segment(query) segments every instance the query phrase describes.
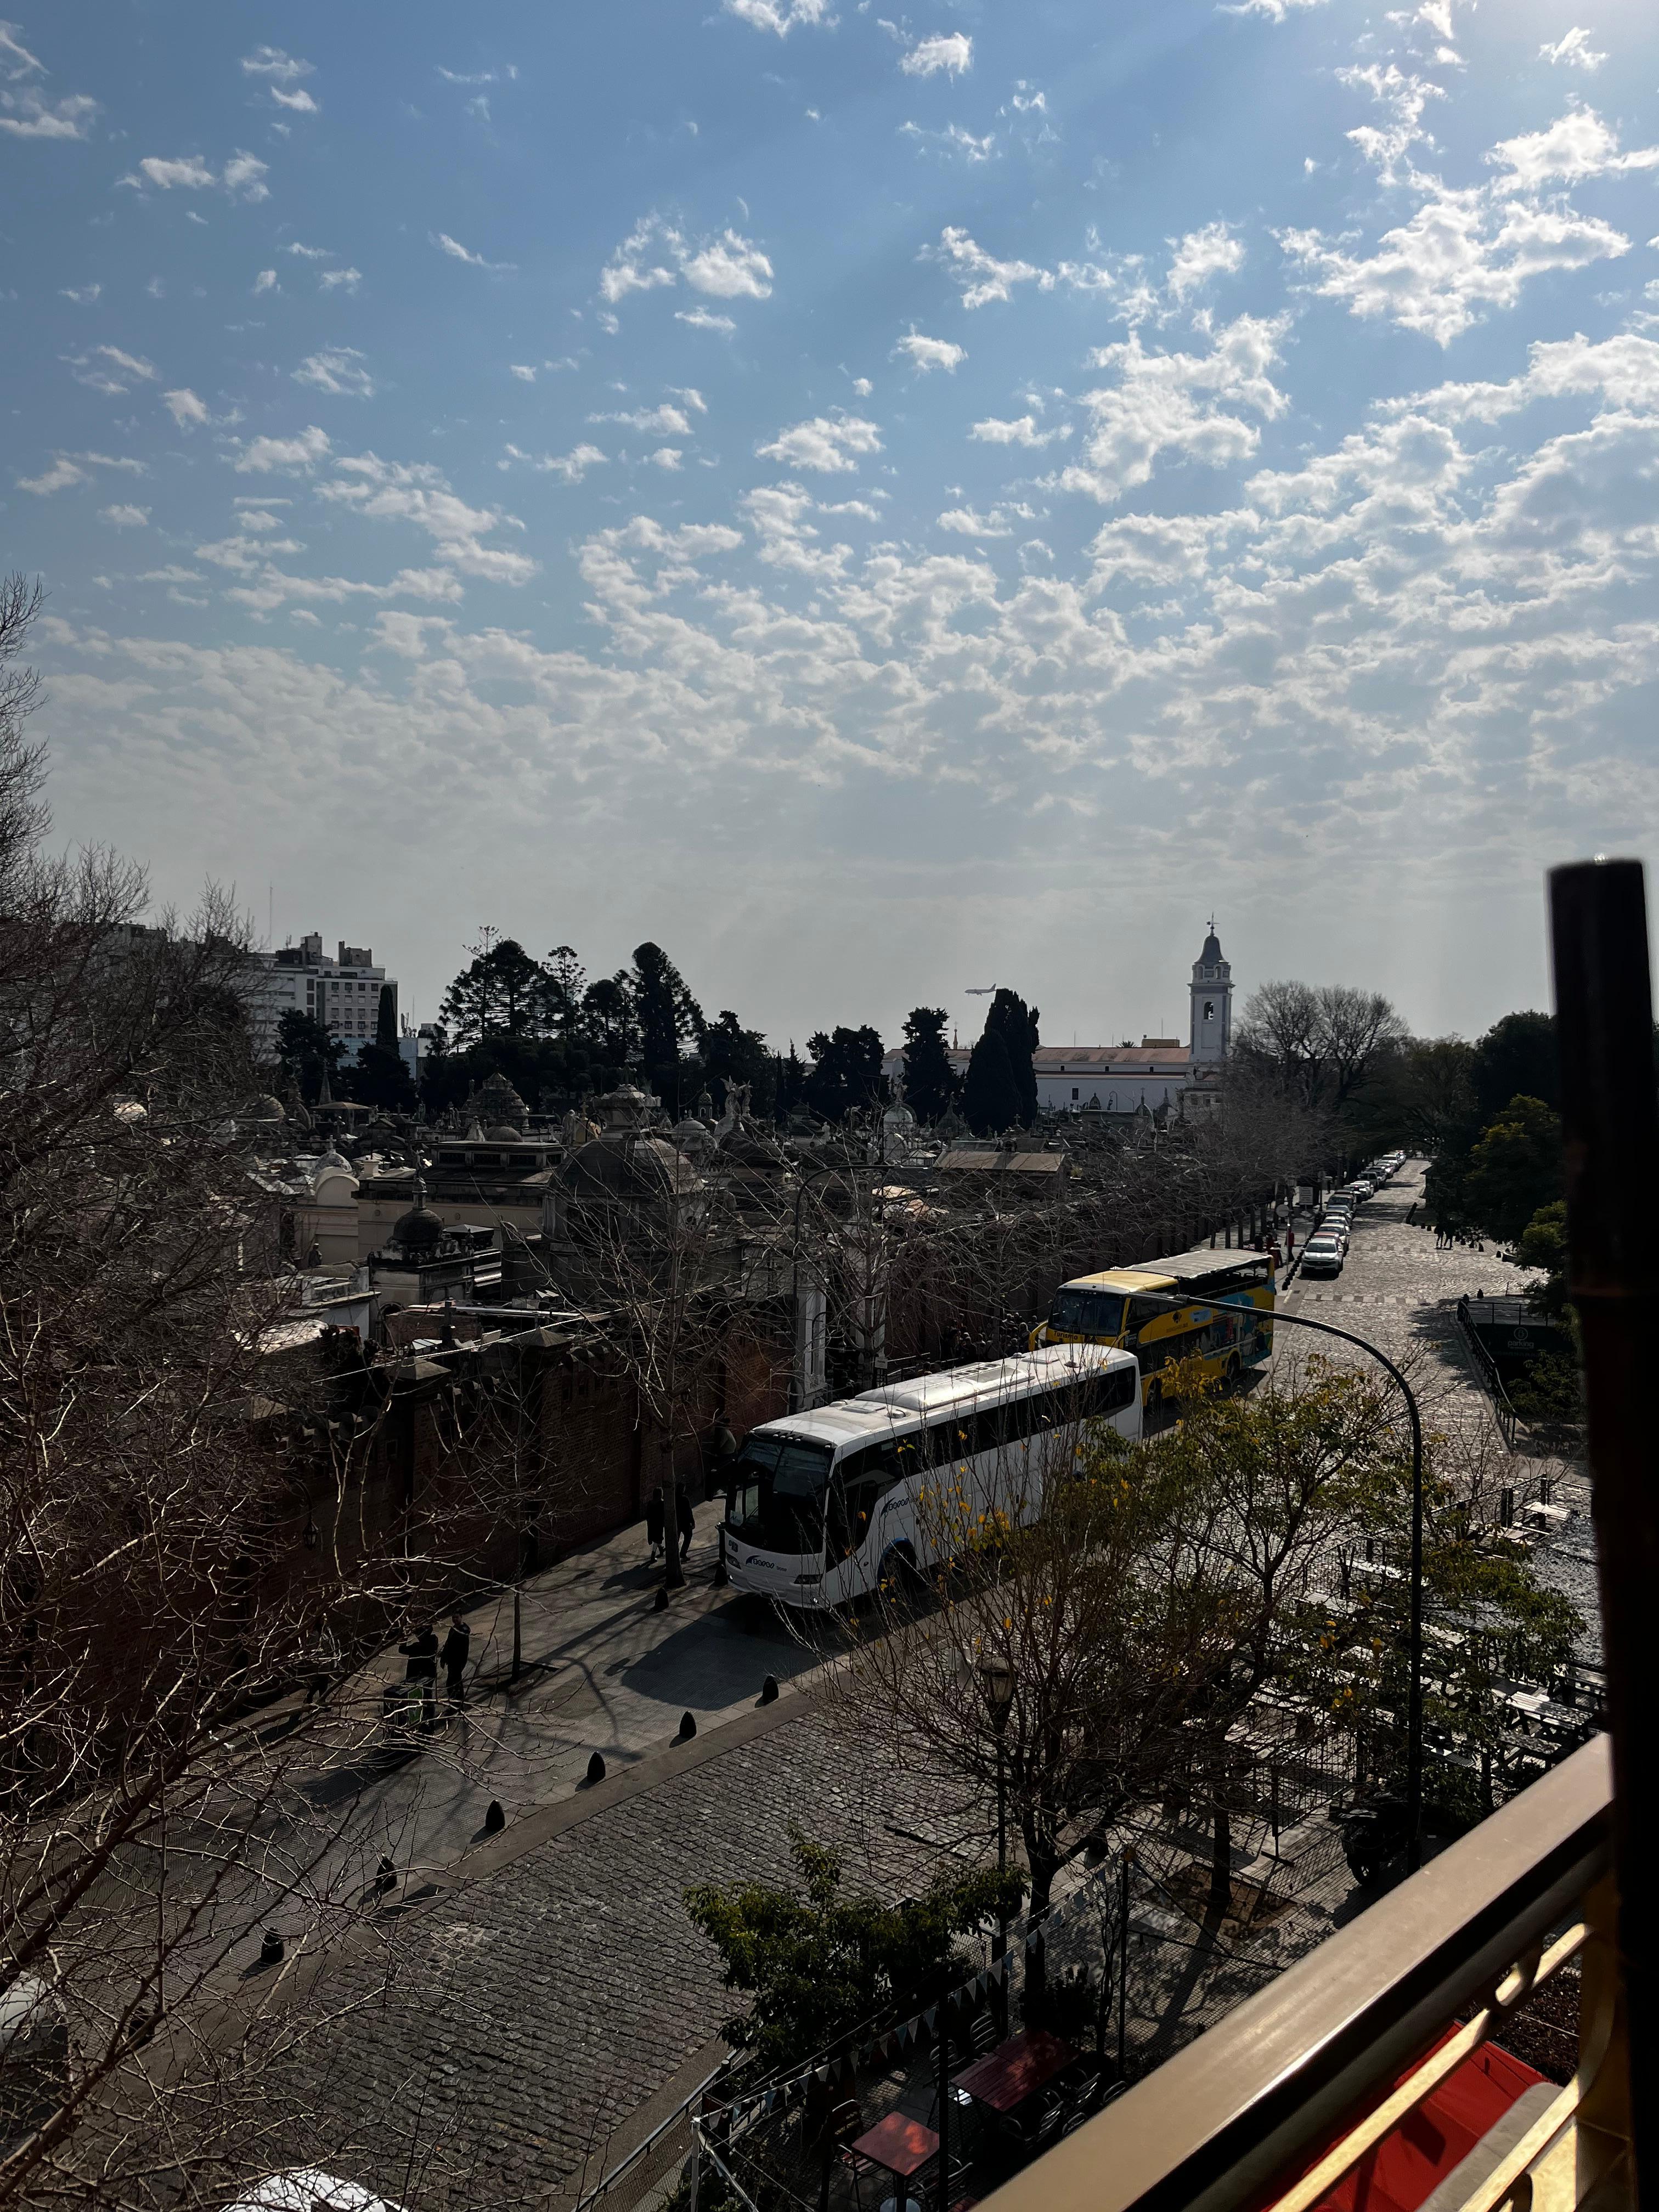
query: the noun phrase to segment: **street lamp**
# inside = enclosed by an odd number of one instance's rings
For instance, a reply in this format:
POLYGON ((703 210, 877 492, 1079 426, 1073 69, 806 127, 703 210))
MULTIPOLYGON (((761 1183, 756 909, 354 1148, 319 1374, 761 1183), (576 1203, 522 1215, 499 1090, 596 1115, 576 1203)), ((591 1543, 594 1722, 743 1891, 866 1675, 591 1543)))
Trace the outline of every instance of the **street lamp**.
MULTIPOLYGON (((1014 1698, 1015 1679, 1013 1668, 1003 1659, 993 1656, 980 1660, 976 1669, 982 1686, 996 1743, 996 1770, 999 1874, 1006 1875, 1007 1866, 1006 1737, 1014 1698)), ((1000 1960, 1006 1954, 1007 1920, 1005 1909, 1000 1905, 996 1957, 1000 1960)))
MULTIPOLYGON (((1400 1369, 1375 1345, 1352 1332, 1310 1317, 1274 1311, 1267 1326, 1302 1326, 1353 1345, 1376 1359, 1397 1384, 1407 1407, 1411 1431, 1413 1497, 1410 1554, 1410 1604, 1408 1644, 1407 1867, 1409 1873, 1416 1871, 1421 1863, 1423 1795, 1423 1559, 1424 1503, 1421 1420, 1417 1399, 1400 1369)), ((1136 1297, 1174 1310, 1200 1301, 1137 1291, 1136 1297)))

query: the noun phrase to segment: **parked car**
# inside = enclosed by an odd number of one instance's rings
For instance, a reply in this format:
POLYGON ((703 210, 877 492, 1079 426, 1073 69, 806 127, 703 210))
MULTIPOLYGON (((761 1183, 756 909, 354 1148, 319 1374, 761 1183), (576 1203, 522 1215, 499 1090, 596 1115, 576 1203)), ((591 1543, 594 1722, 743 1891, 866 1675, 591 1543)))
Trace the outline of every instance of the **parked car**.
POLYGON ((1305 1243, 1302 1249, 1301 1273, 1308 1276, 1335 1276, 1340 1273, 1344 1262, 1344 1251, 1337 1237, 1334 1235, 1316 1233, 1305 1243))
POLYGON ((1339 1214, 1331 1214, 1322 1219, 1312 1233, 1312 1238, 1335 1237, 1346 1258, 1350 1243, 1349 1224, 1346 1218, 1339 1214))

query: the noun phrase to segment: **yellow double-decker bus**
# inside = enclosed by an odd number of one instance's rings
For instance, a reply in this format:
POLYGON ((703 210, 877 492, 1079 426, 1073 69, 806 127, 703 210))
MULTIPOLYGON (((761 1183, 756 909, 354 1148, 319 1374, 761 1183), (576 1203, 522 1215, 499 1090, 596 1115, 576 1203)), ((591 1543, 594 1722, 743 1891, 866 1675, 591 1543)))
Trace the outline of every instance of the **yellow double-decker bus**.
POLYGON ((1194 1361, 1202 1381, 1235 1383, 1247 1369, 1261 1364, 1270 1357, 1275 1292, 1273 1255, 1250 1249, 1215 1250, 1202 1248, 1074 1279, 1057 1290, 1048 1319, 1031 1333, 1030 1346, 1082 1340, 1118 1346, 1133 1352, 1140 1365, 1144 1403, 1151 1409, 1162 1404, 1165 1394, 1163 1371, 1177 1362, 1194 1361))

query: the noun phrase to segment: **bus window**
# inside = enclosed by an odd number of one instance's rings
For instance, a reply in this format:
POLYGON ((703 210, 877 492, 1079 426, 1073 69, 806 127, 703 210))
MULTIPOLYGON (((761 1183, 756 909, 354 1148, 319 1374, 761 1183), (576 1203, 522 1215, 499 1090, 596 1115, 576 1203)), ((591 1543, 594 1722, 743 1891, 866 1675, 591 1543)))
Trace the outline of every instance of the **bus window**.
POLYGON ((1050 1326, 1063 1334, 1096 1339, 1117 1339, 1123 1328, 1124 1296, 1121 1292, 1063 1285, 1056 1293, 1049 1318, 1050 1326))
POLYGON ((739 1541, 760 1550, 791 1554, 819 1553, 823 1541, 823 1510, 832 1454, 828 1445, 757 1431, 744 1443, 732 1471, 727 1519, 739 1541))

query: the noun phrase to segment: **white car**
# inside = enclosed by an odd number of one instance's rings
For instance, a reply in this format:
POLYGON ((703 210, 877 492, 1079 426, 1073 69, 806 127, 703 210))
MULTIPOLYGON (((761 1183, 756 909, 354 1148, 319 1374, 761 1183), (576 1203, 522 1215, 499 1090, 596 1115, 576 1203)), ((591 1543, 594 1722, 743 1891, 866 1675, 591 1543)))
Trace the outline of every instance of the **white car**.
POLYGON ((401 2209, 360 2185, 339 2179, 319 2169, 290 2169, 270 2175, 256 2184, 229 2209, 228 2212, 403 2212, 401 2209))
POLYGON ((1301 1272, 1305 1276, 1335 1276, 1340 1273, 1344 1262, 1344 1253, 1339 1240, 1333 1235, 1316 1234, 1306 1242, 1302 1249, 1301 1272))
POLYGON ((1346 1258, 1350 1243, 1350 1232, 1348 1222, 1341 1215, 1330 1215, 1321 1220, 1310 1240, 1334 1237, 1346 1258))

